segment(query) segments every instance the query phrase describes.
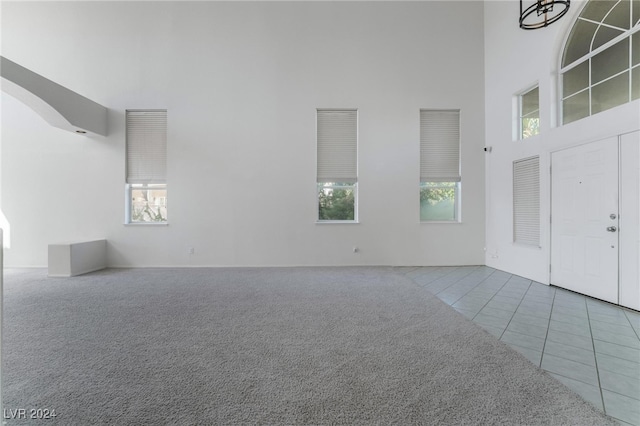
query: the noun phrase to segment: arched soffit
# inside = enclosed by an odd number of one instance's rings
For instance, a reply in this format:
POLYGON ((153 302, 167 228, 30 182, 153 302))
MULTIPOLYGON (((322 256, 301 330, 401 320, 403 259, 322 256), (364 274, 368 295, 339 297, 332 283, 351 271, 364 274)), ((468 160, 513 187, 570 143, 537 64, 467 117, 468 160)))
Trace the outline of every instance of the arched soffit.
POLYGON ((80 134, 91 133, 107 136, 107 108, 15 63, 6 58, 0 56, 0 74, 2 78, 2 91, 14 97, 27 105, 37 113, 52 126, 80 134))

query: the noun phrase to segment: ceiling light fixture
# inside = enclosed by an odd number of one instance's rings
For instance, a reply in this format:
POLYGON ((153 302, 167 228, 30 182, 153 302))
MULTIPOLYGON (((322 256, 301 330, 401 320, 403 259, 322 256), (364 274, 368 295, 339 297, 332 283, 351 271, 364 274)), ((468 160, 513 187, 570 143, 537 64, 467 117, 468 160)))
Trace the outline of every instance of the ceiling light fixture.
POLYGON ((519 24, 521 29, 530 30, 543 28, 557 21, 568 12, 570 5, 570 0, 540 0, 526 1, 528 6, 523 6, 523 0, 520 0, 520 13, 519 24))

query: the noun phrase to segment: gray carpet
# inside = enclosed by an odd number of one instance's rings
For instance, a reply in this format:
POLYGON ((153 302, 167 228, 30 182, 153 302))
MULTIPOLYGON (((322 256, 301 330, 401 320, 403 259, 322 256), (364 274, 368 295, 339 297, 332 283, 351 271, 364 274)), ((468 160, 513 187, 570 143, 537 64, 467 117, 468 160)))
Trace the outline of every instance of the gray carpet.
POLYGON ((44 270, 8 270, 5 274, 5 315, 3 357, 4 409, 55 409, 57 417, 51 421, 7 420, 7 424, 121 425, 150 424, 341 424, 526 425, 545 424, 603 425, 616 424, 538 368, 392 268, 260 268, 108 270, 70 279, 48 279, 44 270))

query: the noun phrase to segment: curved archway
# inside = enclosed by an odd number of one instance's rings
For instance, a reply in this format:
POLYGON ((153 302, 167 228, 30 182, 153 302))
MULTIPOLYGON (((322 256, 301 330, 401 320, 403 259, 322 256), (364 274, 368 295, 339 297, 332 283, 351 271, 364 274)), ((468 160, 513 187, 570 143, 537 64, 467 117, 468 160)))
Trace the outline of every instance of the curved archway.
POLYGON ((1 61, 0 66, 2 81, 2 90, 24 103, 37 113, 52 126, 80 134, 84 134, 89 132, 105 136, 107 135, 107 108, 13 62, 4 57, 0 57, 1 61))
POLYGON ((561 48, 559 67, 559 89, 560 123, 566 124, 632 101, 640 98, 640 1, 635 0, 599 1, 590 0, 586 3, 575 19, 561 48))

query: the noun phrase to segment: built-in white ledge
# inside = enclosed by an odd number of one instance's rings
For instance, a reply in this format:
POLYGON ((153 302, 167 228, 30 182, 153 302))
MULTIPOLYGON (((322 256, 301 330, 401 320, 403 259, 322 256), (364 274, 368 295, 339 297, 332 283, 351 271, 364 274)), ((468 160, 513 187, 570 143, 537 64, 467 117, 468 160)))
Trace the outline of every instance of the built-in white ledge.
POLYGON ((48 247, 48 275, 51 277, 69 277, 84 274, 106 268, 107 258, 107 245, 105 239, 97 240, 65 243, 51 244, 48 247))
POLYGON ((108 109, 101 105, 22 66, 0 55, 0 74, 2 78, 1 90, 16 98, 31 108, 50 124, 55 127, 81 134, 90 133, 107 136, 107 121, 108 109))

